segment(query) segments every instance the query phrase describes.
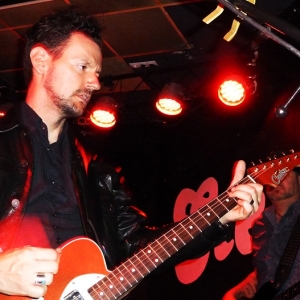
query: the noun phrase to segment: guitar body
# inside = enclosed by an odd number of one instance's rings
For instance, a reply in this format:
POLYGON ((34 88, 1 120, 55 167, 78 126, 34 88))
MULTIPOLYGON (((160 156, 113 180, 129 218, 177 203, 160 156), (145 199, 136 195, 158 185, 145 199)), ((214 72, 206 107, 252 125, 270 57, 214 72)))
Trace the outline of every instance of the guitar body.
MULTIPOLYGON (((93 298, 88 294, 87 289, 107 275, 109 272, 106 266, 103 254, 97 244, 93 241, 84 237, 73 239, 69 241, 62 246, 62 252, 60 261, 59 272, 54 276, 54 280, 52 284, 48 286, 48 290, 44 298, 40 298, 40 300, 44 299, 47 300, 69 300, 77 299, 92 300, 93 298)), ((0 300, 31 300, 31 298, 25 297, 0 295, 0 300)))

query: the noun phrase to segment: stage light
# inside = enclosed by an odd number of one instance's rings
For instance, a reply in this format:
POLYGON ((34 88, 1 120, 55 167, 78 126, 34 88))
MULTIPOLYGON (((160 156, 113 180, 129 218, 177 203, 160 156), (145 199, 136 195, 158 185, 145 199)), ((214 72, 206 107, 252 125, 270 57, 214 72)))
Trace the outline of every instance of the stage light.
POLYGON ((221 84, 218 90, 218 95, 220 100, 225 104, 231 106, 235 106, 239 105, 244 101, 245 97, 245 88, 242 83, 236 80, 228 79, 221 84))
POLYGON ((167 84, 166 84, 160 94, 156 102, 156 108, 161 112, 164 114, 171 115, 176 115, 180 114, 182 110, 183 92, 182 86, 176 83, 172 82, 167 84))
POLYGON ((107 96, 103 96, 98 99, 95 103, 90 114, 90 119, 93 124, 99 127, 104 128, 109 128, 115 125, 116 121, 117 109, 117 104, 115 100, 111 97, 107 96))

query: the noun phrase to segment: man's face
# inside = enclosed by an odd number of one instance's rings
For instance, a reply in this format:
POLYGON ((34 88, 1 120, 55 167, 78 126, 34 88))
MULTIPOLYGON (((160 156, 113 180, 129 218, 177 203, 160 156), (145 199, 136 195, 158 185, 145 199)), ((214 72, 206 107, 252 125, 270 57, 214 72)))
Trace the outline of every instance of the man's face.
POLYGON ((299 177, 296 172, 292 171, 288 175, 284 180, 283 182, 282 182, 275 188, 268 185, 266 187, 266 194, 267 196, 272 202, 277 201, 286 200, 284 199, 295 197, 299 197, 300 195, 300 190, 299 177))
POLYGON ((52 65, 51 67, 45 76, 44 87, 49 101, 48 103, 63 117, 78 117, 82 115, 90 99, 92 91, 100 89, 100 85, 98 79, 101 68, 102 57, 100 48, 96 43, 81 33, 73 33, 68 41, 66 46, 62 51, 61 55, 55 58, 52 58, 52 65))

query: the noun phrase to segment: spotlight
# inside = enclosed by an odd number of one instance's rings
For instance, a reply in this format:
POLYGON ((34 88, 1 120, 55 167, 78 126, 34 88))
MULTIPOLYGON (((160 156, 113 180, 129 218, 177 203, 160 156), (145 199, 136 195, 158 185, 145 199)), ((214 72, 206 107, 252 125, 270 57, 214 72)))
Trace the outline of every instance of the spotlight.
POLYGON ((98 99, 93 107, 93 109, 91 113, 90 114, 90 119, 92 123, 99 127, 105 128, 109 128, 115 125, 116 121, 117 109, 117 104, 115 100, 111 97, 107 96, 103 96, 98 99))
POLYGON ((231 106, 236 106, 240 104, 244 101, 245 97, 245 88, 242 83, 236 80, 231 79, 223 82, 220 86, 218 90, 218 95, 220 100, 225 104, 231 106))
POLYGON ((176 83, 172 82, 167 84, 166 84, 162 90, 157 101, 156 102, 156 108, 161 112, 164 114, 171 115, 176 115, 180 114, 182 110, 183 92, 182 86, 176 83))

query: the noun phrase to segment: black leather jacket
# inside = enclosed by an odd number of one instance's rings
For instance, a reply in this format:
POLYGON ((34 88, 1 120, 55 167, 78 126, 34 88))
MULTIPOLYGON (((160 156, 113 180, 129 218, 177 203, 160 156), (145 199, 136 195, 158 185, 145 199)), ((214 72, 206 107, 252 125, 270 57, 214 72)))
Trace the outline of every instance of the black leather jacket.
MULTIPOLYGON (((105 257, 108 268, 113 268, 136 251, 160 235, 172 225, 154 229, 146 226, 146 215, 130 205, 130 198, 121 187, 118 174, 111 166, 97 159, 91 160, 87 173, 84 167, 82 156, 75 144, 75 139, 72 145, 72 174, 80 213, 85 234, 97 242, 101 248, 105 257)), ((5 250, 11 247, 21 222, 29 196, 32 177, 34 171, 33 160, 33 153, 30 139, 27 129, 20 124, 20 110, 18 105, 7 113, 5 117, 0 119, 0 247, 5 250)), ((172 265, 188 258, 202 255, 218 244, 226 239, 230 239, 232 235, 232 230, 225 230, 217 225, 213 224, 189 244, 177 253, 169 260, 172 265)))

